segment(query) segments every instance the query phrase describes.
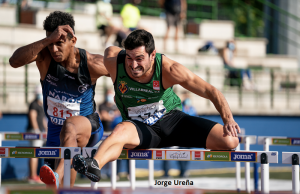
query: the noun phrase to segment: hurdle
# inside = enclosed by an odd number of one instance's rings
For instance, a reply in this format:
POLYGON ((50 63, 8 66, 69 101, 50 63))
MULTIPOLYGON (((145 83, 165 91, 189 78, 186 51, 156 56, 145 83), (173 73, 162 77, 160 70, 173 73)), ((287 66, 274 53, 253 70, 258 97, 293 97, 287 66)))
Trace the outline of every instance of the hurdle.
MULTIPOLYGON (((250 149, 250 145, 252 144, 256 144, 256 141, 257 137, 253 135, 239 135, 239 143, 236 149, 236 151, 239 151, 240 149, 240 144, 245 144, 244 147, 245 147, 244 150, 249 151, 250 149)), ((250 183, 250 164, 249 162, 245 162, 245 188, 248 194, 249 193, 251 192, 250 183)), ((237 162, 235 163, 236 167, 236 186, 237 192, 240 192, 241 188, 241 177, 240 162, 237 162)))
MULTIPOLYGON (((46 132, 38 133, 30 133, 26 132, 22 133, 18 132, 1 132, 0 135, 0 147, 2 146, 2 141, 23 141, 21 140, 29 141, 42 140, 46 141, 47 139, 47 134, 46 132)), ((102 142, 104 140, 110 135, 110 133, 104 132, 102 137, 98 144, 95 146, 99 146, 102 142)), ((1 153, 3 156, 4 151, 0 148, 0 187, 1 185, 1 171, 2 173, 1 166, 2 160, 1 153)), ((93 185, 94 184, 91 180, 91 184, 93 185)), ((71 160, 73 157, 72 155, 71 160)), ((47 148, 49 147, 44 147, 47 148)))
MULTIPOLYGON (((222 151, 198 150, 194 149, 190 150, 182 149, 149 149, 141 150, 123 149, 118 159, 127 159, 131 160, 130 167, 130 186, 133 191, 135 188, 135 172, 134 170, 135 160, 165 160, 188 161, 208 161, 231 162, 252 162, 261 163, 263 167, 265 164, 272 163, 278 163, 278 152, 274 151, 270 152, 260 151, 222 151)), ((262 189, 262 193, 269 193, 269 168, 262 168, 261 173, 262 178, 261 179, 262 189)), ((83 148, 83 153, 92 154, 93 148, 87 148, 83 148)), ((111 178, 112 189, 116 189, 116 179, 111 178)), ((116 176, 116 171, 112 171, 112 177, 116 176)))
POLYGON ((273 145, 282 146, 300 146, 300 137, 294 137, 274 136, 275 137, 269 136, 258 136, 258 139, 257 144, 264 145, 264 151, 269 151, 269 146, 273 145))
POLYGON ((77 154, 81 154, 81 148, 77 147, 0 147, 0 158, 45 158, 60 159, 64 159, 64 182, 63 186, 66 188, 70 188, 71 163, 71 159, 77 154))
POLYGON ((285 164, 292 164, 292 193, 295 194, 299 194, 299 164, 300 152, 282 152, 282 163, 285 164))
POLYGON ((269 151, 269 146, 275 145, 280 146, 300 146, 300 138, 294 137, 276 136, 258 136, 257 144, 265 146, 264 147, 264 151, 269 151))

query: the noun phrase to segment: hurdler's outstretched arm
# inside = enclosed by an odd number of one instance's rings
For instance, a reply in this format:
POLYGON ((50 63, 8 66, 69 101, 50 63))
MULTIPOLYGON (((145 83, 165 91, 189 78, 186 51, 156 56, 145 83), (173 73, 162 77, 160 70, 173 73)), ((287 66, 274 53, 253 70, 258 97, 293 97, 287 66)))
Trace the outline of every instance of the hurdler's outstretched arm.
POLYGON ((237 132, 240 133, 240 129, 237 123, 234 121, 232 113, 226 100, 224 96, 220 91, 210 84, 206 82, 198 76, 182 65, 164 56, 163 57, 163 84, 165 88, 171 87, 176 84, 180 84, 183 87, 199 96, 209 99, 214 105, 221 116, 224 124, 224 136, 228 135, 230 136, 237 137, 237 132))

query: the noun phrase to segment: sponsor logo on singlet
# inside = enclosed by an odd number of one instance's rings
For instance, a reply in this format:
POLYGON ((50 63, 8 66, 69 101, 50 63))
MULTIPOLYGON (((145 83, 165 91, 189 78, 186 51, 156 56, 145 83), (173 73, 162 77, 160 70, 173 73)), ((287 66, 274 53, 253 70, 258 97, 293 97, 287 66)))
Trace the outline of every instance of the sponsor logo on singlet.
POLYGON ((145 99, 136 99, 137 101, 137 103, 144 102, 148 101, 145 99))
POLYGON ((90 84, 84 84, 78 87, 78 91, 81 93, 83 93, 88 89, 89 85, 90 84))
POLYGON ((153 81, 153 89, 156 90, 160 90, 160 86, 159 81, 153 81))

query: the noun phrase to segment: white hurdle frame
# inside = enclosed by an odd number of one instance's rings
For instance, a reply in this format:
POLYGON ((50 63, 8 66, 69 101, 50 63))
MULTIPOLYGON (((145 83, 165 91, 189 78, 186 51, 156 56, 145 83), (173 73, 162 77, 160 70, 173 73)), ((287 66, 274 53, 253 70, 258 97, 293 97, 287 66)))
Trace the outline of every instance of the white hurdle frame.
MULTIPOLYGON (((264 151, 269 151, 269 146, 273 145, 276 146, 300 146, 300 138, 298 137, 294 137, 276 136, 258 136, 257 144, 263 145, 264 147, 264 151), (296 143, 294 142, 295 140, 296 142, 296 143)), ((269 168, 269 164, 265 164, 264 167, 265 168, 269 168)), ((287 159, 291 161, 291 158, 287 159)), ((282 156, 282 160, 283 158, 285 156, 282 156)), ((292 164, 290 163, 292 162, 288 163, 286 164, 292 164)), ((298 188, 298 192, 299 194, 299 190, 298 188)), ((287 162, 286 159, 285 162, 287 162)), ((285 152, 288 153, 290 152, 285 152)), ((295 168, 297 168, 296 166, 295 168)), ((262 167, 263 169, 263 166, 262 167)))
POLYGON ((292 166, 292 193, 295 194, 299 194, 299 164, 300 152, 282 152, 282 163, 285 164, 291 164, 292 166))
MULTIPOLYGON (((236 149, 236 151, 240 151, 240 144, 245 144, 245 150, 248 151, 250 150, 250 145, 252 144, 256 144, 256 139, 258 138, 254 135, 239 135, 239 144, 236 149)), ((250 162, 245 162, 245 189, 247 193, 251 193, 250 182, 250 162)), ((241 189, 241 171, 240 162, 236 162, 236 188, 239 193, 241 189)))

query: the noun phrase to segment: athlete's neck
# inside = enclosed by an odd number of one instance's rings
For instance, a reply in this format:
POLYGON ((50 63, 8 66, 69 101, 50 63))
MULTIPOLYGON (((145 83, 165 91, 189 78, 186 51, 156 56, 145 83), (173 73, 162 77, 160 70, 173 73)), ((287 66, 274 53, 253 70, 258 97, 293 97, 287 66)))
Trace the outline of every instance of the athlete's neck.
POLYGON ((61 65, 64 67, 69 71, 72 73, 77 73, 78 71, 79 64, 80 62, 80 58, 79 49, 78 49, 75 47, 74 47, 67 58, 65 58, 67 59, 63 61, 62 60, 61 65))

